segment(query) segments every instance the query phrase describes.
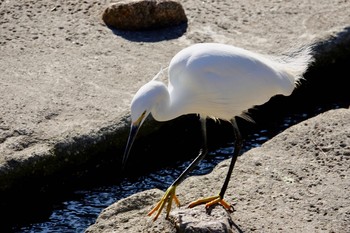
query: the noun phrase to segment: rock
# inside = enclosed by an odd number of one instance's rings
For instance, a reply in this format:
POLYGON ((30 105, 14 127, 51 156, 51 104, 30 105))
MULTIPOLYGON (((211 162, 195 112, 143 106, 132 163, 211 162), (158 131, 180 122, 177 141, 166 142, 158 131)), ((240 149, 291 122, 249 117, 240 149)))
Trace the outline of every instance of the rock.
POLYGON ((134 233, 138 232, 149 233, 157 232, 168 233, 175 233, 176 231, 175 227, 168 221, 163 218, 159 218, 156 225, 153 220, 146 215, 150 210, 153 204, 157 202, 162 197, 163 193, 162 191, 156 189, 152 189, 132 195, 120 201, 115 203, 102 211, 95 224, 86 229, 85 233, 106 232, 106 233, 113 232, 130 232, 134 233))
POLYGON ((218 233, 227 233, 238 232, 234 225, 230 215, 227 211, 220 206, 214 206, 211 208, 205 210, 207 211, 203 211, 203 206, 197 206, 193 208, 187 208, 186 206, 175 210, 171 212, 169 218, 172 223, 176 228, 179 233, 185 232, 188 233, 203 233, 207 232, 218 233))
POLYGON ((184 10, 182 6, 178 1, 172 0, 127 0, 123 1, 109 5, 105 10, 102 16, 103 21, 105 22, 107 26, 119 29, 126 30, 137 30, 154 29, 166 27, 179 25, 179 24, 187 22, 187 18, 185 14, 184 10))
POLYGON ((238 160, 224 199, 234 205, 234 213, 228 213, 220 206, 215 206, 209 211, 202 205, 189 210, 186 206, 189 202, 201 197, 215 194, 220 189, 228 168, 229 160, 222 161, 209 175, 188 177, 178 188, 177 194, 182 206, 173 208, 170 213, 169 220, 165 220, 165 212, 162 213, 154 223, 147 213, 161 197, 163 192, 159 190, 150 190, 139 193, 117 202, 102 212, 95 224, 88 228, 88 233, 105 231, 110 232, 177 232, 295 232, 348 232, 350 224, 350 207, 349 184, 348 179, 350 172, 348 152, 350 148, 350 109, 338 109, 326 112, 289 128, 264 144, 245 153, 238 160))

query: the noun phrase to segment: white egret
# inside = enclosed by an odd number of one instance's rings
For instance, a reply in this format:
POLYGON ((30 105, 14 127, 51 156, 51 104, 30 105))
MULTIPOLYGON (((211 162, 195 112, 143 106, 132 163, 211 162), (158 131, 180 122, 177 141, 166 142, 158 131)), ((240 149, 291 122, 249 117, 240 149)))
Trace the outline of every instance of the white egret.
POLYGON ((206 118, 210 117, 230 121, 232 124, 235 137, 234 151, 225 181, 219 194, 207 198, 203 198, 191 203, 189 207, 205 203, 207 207, 219 203, 229 211, 232 207, 223 199, 236 161, 242 145, 242 139, 235 118, 240 116, 249 120, 249 117, 243 113, 250 108, 265 103, 272 97, 279 94, 288 96, 292 93, 312 59, 311 50, 308 46, 292 56, 276 59, 229 45, 214 43, 201 43, 189 46, 178 53, 173 57, 168 68, 168 86, 157 80, 158 75, 139 89, 131 102, 131 129, 123 159, 123 167, 126 162, 132 145, 139 128, 150 113, 156 121, 167 121, 185 114, 200 114, 203 137, 203 147, 199 154, 194 160, 166 191, 163 197, 149 213, 149 216, 158 211, 154 218, 155 221, 166 204, 166 218, 169 215, 173 199, 179 205, 175 192, 178 185, 183 181, 186 176, 207 154, 206 139, 206 118))

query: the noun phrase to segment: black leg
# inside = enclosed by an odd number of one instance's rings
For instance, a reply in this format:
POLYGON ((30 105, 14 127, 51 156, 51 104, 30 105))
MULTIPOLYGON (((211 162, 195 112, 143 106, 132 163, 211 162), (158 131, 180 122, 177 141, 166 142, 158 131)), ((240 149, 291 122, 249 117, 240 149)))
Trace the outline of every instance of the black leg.
POLYGON ((220 192, 219 196, 223 199, 229 183, 232 173, 234 167, 239 154, 242 147, 242 138, 238 127, 236 121, 234 117, 231 121, 232 125, 233 125, 233 129, 235 137, 234 151, 233 156, 231 159, 230 165, 228 171, 228 172, 223 185, 220 192))
POLYGON ((191 163, 183 172, 173 183, 172 185, 175 186, 179 185, 186 177, 198 164, 207 154, 208 153, 207 144, 206 124, 206 118, 202 117, 200 118, 202 131, 203 141, 203 145, 201 150, 199 154, 191 163))
POLYGON ((184 171, 173 183, 166 191, 162 198, 161 199, 156 205, 148 214, 150 217, 154 212, 158 212, 157 213, 153 219, 155 221, 158 217, 165 205, 167 206, 166 209, 166 218, 168 218, 170 213, 172 203, 173 199, 179 207, 180 203, 175 193, 177 187, 186 177, 197 165, 206 155, 208 150, 207 151, 206 128, 206 119, 201 117, 201 122, 203 138, 203 148, 200 152, 199 154, 193 161, 184 171))

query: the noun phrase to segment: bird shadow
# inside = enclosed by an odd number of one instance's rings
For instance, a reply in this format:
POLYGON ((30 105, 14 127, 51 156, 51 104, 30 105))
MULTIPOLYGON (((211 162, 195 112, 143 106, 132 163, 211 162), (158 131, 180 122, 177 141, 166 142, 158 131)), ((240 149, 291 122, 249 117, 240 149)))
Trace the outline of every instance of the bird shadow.
POLYGON ((241 229, 240 228, 233 220, 228 220, 230 221, 230 225, 231 223, 233 227, 234 226, 236 228, 237 232, 242 233, 243 233, 243 230, 241 229))
POLYGON ((157 29, 143 30, 136 31, 126 30, 122 30, 110 27, 109 27, 115 35, 119 36, 130 41, 137 42, 157 42, 167 40, 175 39, 181 37, 187 30, 188 25, 187 22, 174 26, 157 29))

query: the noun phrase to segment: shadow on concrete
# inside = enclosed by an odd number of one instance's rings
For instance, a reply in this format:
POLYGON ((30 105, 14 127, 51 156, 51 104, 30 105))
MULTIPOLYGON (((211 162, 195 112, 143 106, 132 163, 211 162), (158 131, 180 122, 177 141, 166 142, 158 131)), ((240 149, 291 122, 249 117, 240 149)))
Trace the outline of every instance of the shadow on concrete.
POLYGON ((134 31, 121 30, 110 27, 109 27, 115 35, 122 37, 130 41, 139 42, 159 42, 159 41, 175 39, 180 37, 186 32, 188 24, 187 23, 187 22, 176 26, 169 27, 158 29, 157 29, 134 31))

